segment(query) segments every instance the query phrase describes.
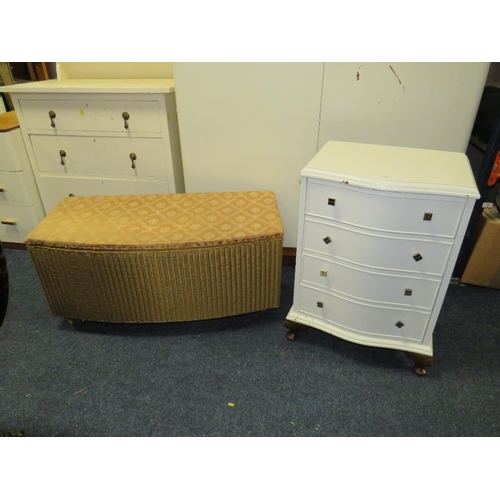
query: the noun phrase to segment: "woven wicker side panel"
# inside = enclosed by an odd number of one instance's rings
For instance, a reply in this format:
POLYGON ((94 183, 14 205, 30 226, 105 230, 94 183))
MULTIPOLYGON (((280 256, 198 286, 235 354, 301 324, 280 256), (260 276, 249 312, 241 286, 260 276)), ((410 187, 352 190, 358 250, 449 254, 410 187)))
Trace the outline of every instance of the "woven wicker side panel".
POLYGON ((229 316, 279 307, 281 286, 282 239, 276 239, 238 245, 180 250, 158 250, 115 252, 102 251, 92 252, 67 250, 33 246, 28 247, 53 314, 58 316, 96 321, 138 323, 188 321, 229 316))

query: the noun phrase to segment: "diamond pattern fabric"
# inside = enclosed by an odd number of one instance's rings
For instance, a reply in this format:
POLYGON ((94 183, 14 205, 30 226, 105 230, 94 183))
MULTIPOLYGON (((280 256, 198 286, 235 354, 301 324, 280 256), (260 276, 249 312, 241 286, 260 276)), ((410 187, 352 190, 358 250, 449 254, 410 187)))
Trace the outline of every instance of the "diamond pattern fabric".
POLYGON ((77 196, 64 198, 40 223, 27 237, 26 244, 90 249, 95 248, 174 248, 212 246, 283 237, 283 227, 274 193, 270 191, 241 191, 236 192, 133 195, 103 196, 77 196))

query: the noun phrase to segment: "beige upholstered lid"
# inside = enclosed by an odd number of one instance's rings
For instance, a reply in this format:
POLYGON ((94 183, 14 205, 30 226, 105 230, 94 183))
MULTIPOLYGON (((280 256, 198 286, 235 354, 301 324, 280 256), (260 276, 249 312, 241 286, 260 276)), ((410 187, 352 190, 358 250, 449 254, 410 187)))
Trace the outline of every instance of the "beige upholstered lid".
POLYGON ((78 196, 64 198, 40 223, 28 236, 25 242, 29 245, 38 245, 89 249, 96 248, 120 249, 202 247, 283 237, 283 227, 274 193, 269 191, 250 191, 245 192, 196 193, 145 195, 93 196, 78 196))

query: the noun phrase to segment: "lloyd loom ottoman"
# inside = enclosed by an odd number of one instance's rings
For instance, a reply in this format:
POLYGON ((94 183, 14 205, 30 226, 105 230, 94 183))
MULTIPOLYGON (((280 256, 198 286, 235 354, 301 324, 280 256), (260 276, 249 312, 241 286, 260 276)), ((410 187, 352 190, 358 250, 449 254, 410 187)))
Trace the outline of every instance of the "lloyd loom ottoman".
POLYGON ((279 307, 280 297, 283 238, 283 228, 274 193, 269 191, 197 193, 157 195, 78 196, 64 198, 27 237, 26 244, 53 315, 83 320, 125 323, 148 323, 190 321, 236 315, 279 307))

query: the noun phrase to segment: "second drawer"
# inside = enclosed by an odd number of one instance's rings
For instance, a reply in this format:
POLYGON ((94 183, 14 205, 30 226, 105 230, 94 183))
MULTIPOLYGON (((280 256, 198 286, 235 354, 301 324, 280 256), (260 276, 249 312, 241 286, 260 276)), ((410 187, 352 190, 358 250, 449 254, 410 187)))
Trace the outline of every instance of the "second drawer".
POLYGON ((332 224, 328 224, 306 219, 304 233, 304 249, 320 253, 352 263, 377 269, 394 270, 439 275, 443 274, 452 246, 451 242, 434 241, 425 239, 412 239, 360 231, 356 231, 332 224))
POLYGON ((39 172, 68 173, 94 175, 108 175, 132 177, 144 176, 153 177, 167 176, 166 157, 163 140, 158 138, 133 138, 60 136, 32 135, 30 139, 35 153, 39 172))

